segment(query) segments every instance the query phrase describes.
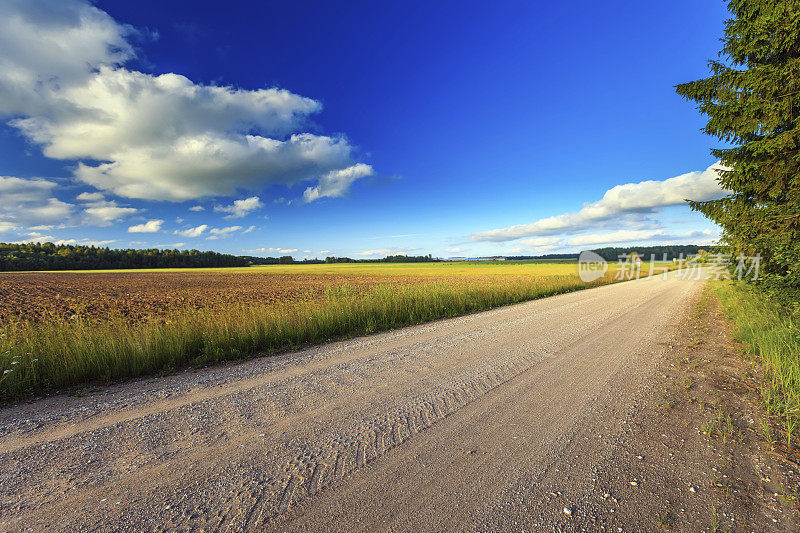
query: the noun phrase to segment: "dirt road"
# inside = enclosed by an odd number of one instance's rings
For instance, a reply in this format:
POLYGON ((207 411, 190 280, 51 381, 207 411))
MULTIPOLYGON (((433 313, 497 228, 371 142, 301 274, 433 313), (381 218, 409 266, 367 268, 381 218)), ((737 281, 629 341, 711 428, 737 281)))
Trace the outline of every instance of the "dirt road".
MULTIPOLYGON (((659 377, 656 366, 669 351, 700 292, 701 282, 659 278, 622 283, 507 307, 488 312, 326 345, 297 353, 115 386, 78 396, 56 396, 0 410, 0 530, 233 530, 409 530, 578 529, 610 511, 592 502, 597 494, 616 502, 599 484, 603 466, 625 442, 625 428, 637 419, 641 403, 659 377)), ((649 480, 631 480, 630 485, 645 488, 649 480)))

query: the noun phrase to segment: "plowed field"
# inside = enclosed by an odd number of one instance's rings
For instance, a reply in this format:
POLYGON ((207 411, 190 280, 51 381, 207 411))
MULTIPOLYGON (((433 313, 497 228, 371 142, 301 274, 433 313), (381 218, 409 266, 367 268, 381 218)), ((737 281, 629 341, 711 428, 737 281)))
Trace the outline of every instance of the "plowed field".
POLYGON ((121 317, 132 323, 144 323, 164 320, 172 314, 193 309, 223 309, 233 304, 264 304, 318 299, 333 288, 346 287, 359 293, 379 284, 413 284, 430 281, 430 277, 386 275, 289 274, 258 271, 251 272, 183 271, 179 272, 26 273, 3 273, 0 277, 0 322, 67 320, 81 318, 101 321, 121 317))

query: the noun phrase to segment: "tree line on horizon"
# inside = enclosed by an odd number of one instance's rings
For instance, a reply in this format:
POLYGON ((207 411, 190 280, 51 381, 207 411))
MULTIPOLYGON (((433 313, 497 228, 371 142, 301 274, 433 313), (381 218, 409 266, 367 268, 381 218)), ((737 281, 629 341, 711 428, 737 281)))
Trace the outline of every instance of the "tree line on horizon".
MULTIPOLYGON (((698 254, 704 249, 709 248, 698 245, 655 245, 649 246, 609 247, 588 250, 597 254, 605 260, 613 263, 624 257, 628 257, 633 253, 637 254, 647 261, 653 258, 657 261, 679 259, 685 259, 698 254)), ((507 256, 506 260, 575 260, 579 259, 579 253, 568 253, 564 254, 548 254, 536 256, 523 255, 517 256, 507 256)))
MULTIPOLYGON (((0 243, 0 271, 84 270, 115 269, 201 268, 242 267, 261 265, 364 263, 422 263, 439 262, 443 260, 429 255, 409 256, 400 254, 372 259, 359 259, 332 256, 321 258, 296 260, 290 255, 275 257, 239 256, 210 251, 165 249, 121 249, 69 244, 58 245, 50 242, 17 244, 11 243, 0 243)), ((611 263, 634 252, 648 260, 653 254, 657 260, 665 259, 670 260, 697 254, 702 248, 696 245, 671 245, 667 246, 625 247, 604 248, 592 250, 611 263)), ((497 256, 502 259, 519 261, 530 260, 573 261, 578 259, 578 253, 563 254, 549 254, 537 256, 497 256)))
POLYGON ((236 267, 249 266, 249 262, 244 258, 211 251, 164 249, 117 249, 80 245, 59 245, 49 242, 20 244, 0 243, 0 271, 43 270, 82 270, 115 269, 172 268, 212 267, 236 267))
POLYGON ((666 260, 670 261, 674 259, 685 259, 698 254, 705 248, 698 245, 658 245, 656 246, 608 247, 591 250, 607 261, 611 262, 615 262, 634 253, 638 254, 643 260, 648 261, 652 259, 657 261, 666 260))
POLYGON ((65 244, 58 245, 50 242, 17 244, 11 243, 0 243, 0 271, 84 270, 117 269, 194 268, 244 267, 255 265, 292 264, 355 263, 376 263, 433 262, 439 260, 430 256, 414 256, 394 255, 378 259, 353 259, 345 257, 328 257, 324 259, 310 259, 296 260, 290 255, 278 257, 239 256, 210 251, 165 249, 116 249, 83 245, 65 244))

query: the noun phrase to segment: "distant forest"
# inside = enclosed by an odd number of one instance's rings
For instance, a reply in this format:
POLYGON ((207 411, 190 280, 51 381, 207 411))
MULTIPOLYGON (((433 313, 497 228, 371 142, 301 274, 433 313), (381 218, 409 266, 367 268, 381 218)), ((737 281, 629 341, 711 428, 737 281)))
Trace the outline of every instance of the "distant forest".
MULTIPOLYGON (((164 249, 115 249, 76 245, 58 245, 51 243, 10 244, 0 243, 0 271, 45 270, 79 270, 112 269, 229 267, 243 267, 252 265, 346 263, 424 263, 441 261, 429 255, 419 256, 393 255, 378 259, 354 259, 347 257, 328 257, 324 259, 312 259, 296 260, 291 256, 272 257, 238 256, 208 251, 164 249)), ((670 246, 622 247, 597 249, 593 251, 608 261, 616 261, 621 257, 637 251, 646 261, 653 253, 658 261, 666 256, 666 260, 697 254, 701 247, 696 245, 676 245, 670 246)), ((507 260, 577 260, 577 254, 549 254, 538 256, 507 256, 507 260)))
POLYGON ((41 270, 79 270, 112 269, 165 268, 207 267, 227 267, 246 266, 250 264, 245 258, 208 251, 164 249, 123 249, 123 250, 76 245, 56 245, 52 243, 30 244, 12 244, 0 243, 0 271, 41 270))
POLYGON ((649 260, 653 254, 656 261, 664 259, 666 253, 666 260, 685 258, 689 256, 698 254, 700 250, 704 249, 708 250, 709 246, 703 247, 696 245, 661 245, 663 246, 617 247, 610 247, 592 250, 607 261, 617 262, 621 256, 626 256, 634 252, 641 256, 643 260, 649 260))
POLYGON ((352 259, 344 257, 329 257, 323 260, 318 259, 294 260, 293 256, 271 257, 239 256, 208 251, 164 249, 112 249, 105 247, 74 245, 58 245, 51 243, 10 244, 0 242, 0 271, 47 270, 81 270, 114 269, 227 267, 244 267, 252 265, 292 264, 403 262, 431 262, 439 260, 429 256, 409 256, 397 255, 379 259, 352 259))
POLYGON ((573 253, 569 253, 565 254, 549 254, 534 256, 523 255, 519 256, 506 256, 505 259, 513 261, 534 260, 532 259, 541 260, 548 260, 552 261, 561 260, 577 260, 579 254, 573 253))
MULTIPOLYGON (((591 250, 599 255, 607 261, 616 262, 622 256, 627 256, 632 253, 635 252, 645 260, 649 260, 654 253, 656 260, 662 260, 666 256, 666 260, 671 260, 698 254, 699 250, 710 248, 696 245, 662 245, 660 246, 641 246, 619 247, 610 247, 591 250)), ((578 260, 578 253, 571 254, 551 254, 535 256, 509 256, 505 258, 508 260, 578 260)))
POLYGON ((436 262, 441 260, 437 258, 433 258, 431 255, 421 256, 393 255, 378 259, 354 259, 347 257, 338 257, 330 256, 323 259, 305 259, 298 261, 287 255, 276 258, 268 257, 242 256, 246 259, 253 265, 288 264, 321 264, 325 263, 329 264, 334 263, 403 263, 436 262))

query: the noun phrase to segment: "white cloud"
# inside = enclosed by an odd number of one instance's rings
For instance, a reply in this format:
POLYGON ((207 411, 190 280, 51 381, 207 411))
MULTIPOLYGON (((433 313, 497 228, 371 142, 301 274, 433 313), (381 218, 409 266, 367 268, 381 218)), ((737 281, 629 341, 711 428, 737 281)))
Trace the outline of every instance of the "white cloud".
POLYGON ((561 239, 560 237, 552 236, 547 237, 536 237, 525 239, 520 241, 520 244, 537 247, 556 245, 560 243, 561 239))
POLYGON ((89 202, 98 202, 104 200, 104 194, 97 192, 83 192, 76 197, 76 200, 80 201, 89 202))
POLYGON ((651 240, 656 239, 660 241, 667 241, 691 239, 691 238, 708 236, 712 234, 711 230, 699 231, 690 231, 683 233, 671 233, 664 230, 620 230, 614 232, 603 234, 590 234, 577 236, 569 239, 566 243, 571 246, 579 246, 618 243, 651 240))
POLYGON ((264 204, 260 200, 258 196, 254 196, 245 199, 235 200, 231 206, 214 206, 214 212, 221 212, 230 213, 223 218, 227 219, 238 218, 242 218, 251 212, 261 208, 264 204))
POLYGON ((38 178, 25 179, 21 178, 0 176, 0 222, 7 228, 19 226, 44 225, 51 223, 64 223, 74 212, 74 205, 59 200, 53 196, 53 189, 57 186, 56 182, 38 178))
POLYGON ((12 244, 22 244, 39 243, 50 242, 54 240, 54 237, 51 235, 47 235, 36 232, 32 232, 27 234, 26 233, 27 237, 12 242, 12 244))
POLYGON ((193 228, 189 228, 185 230, 177 230, 173 233, 186 237, 195 238, 201 236, 205 231, 208 227, 208 225, 204 224, 193 228))
POLYGON ((452 248, 447 248, 446 251, 450 253, 457 253, 465 251, 462 248, 458 247, 454 247, 452 248))
POLYGON ((199 212, 204 211, 205 208, 203 206, 199 205, 196 205, 189 208, 189 211, 195 212, 199 212))
POLYGON ((255 249, 245 250, 245 252, 250 253, 272 253, 289 254, 299 251, 295 248, 265 247, 255 249))
POLYGON ((373 169, 370 165, 360 163, 344 169, 331 171, 322 176, 316 186, 307 188, 304 192, 304 201, 310 202, 323 197, 341 197, 346 193, 352 183, 357 179, 374 174, 373 169))
POLYGON ((519 239, 524 237, 575 233, 588 230, 601 223, 641 221, 664 207, 685 204, 686 199, 702 201, 721 197, 726 195, 717 182, 718 173, 714 170, 722 167, 717 163, 702 171, 695 171, 661 181, 651 180, 614 186, 607 191, 601 200, 585 205, 580 211, 553 216, 541 219, 531 223, 475 233, 469 237, 474 241, 500 242, 519 239))
POLYGON ((251 225, 242 232, 245 234, 249 233, 253 231, 254 231, 256 227, 253 225, 251 225))
POLYGON ((178 248, 182 247, 186 245, 186 243, 178 242, 180 243, 167 244, 163 244, 153 245, 152 248, 164 249, 165 248, 178 248))
POLYGON ((384 256, 393 255, 394 251, 388 248, 382 249, 375 249, 362 251, 357 253, 358 255, 365 256, 382 255, 384 256))
POLYGON ((382 249, 375 249, 362 251, 357 253, 357 255, 366 256, 380 256, 399 255, 403 255, 409 252, 416 251, 420 250, 420 248, 384 248, 382 249))
POLYGON ((116 201, 108 200, 100 193, 82 193, 75 198, 82 202, 83 210, 79 222, 83 224, 101 226, 107 226, 139 212, 137 208, 119 206, 116 201))
POLYGON ((115 240, 100 240, 102 241, 87 239, 80 239, 80 240, 72 238, 73 239, 65 239, 53 241, 55 245, 80 245, 87 246, 104 247, 117 241, 115 240))
POLYGON ((279 88, 248 89, 198 84, 174 72, 156 75, 130 70, 124 65, 136 55, 128 40, 133 28, 120 24, 88 2, 73 0, 5 1, 0 24, 0 114, 12 119, 9 123, 31 141, 42 146, 45 156, 57 159, 79 161, 73 174, 81 181, 123 197, 156 200, 180 201, 213 196, 233 196, 239 189, 260 190, 269 185, 291 185, 310 180, 319 180, 317 196, 339 196, 354 178, 347 178, 347 169, 354 166, 351 146, 344 137, 330 137, 303 132, 310 115, 321 111, 321 103, 279 88))
POLYGON ((79 225, 106 226, 138 212, 136 208, 120 206, 114 201, 107 201, 100 193, 81 193, 76 198, 81 204, 66 203, 52 195, 58 184, 54 181, 38 178, 0 177, 0 227, 8 229, 28 227, 33 230, 50 230, 54 228, 79 225))
POLYGON ((138 212, 139 210, 135 208, 123 207, 116 206, 116 202, 110 201, 107 205, 87 207, 83 212, 85 216, 86 223, 90 225, 107 226, 114 222, 120 221, 129 216, 138 212))
POLYGON ((332 252, 331 250, 321 250, 317 253, 320 254, 328 254, 332 252))
POLYGON ((242 229, 242 226, 228 226, 230 227, 218 228, 211 228, 210 233, 217 235, 222 235, 234 232, 242 229))
POLYGON ((104 247, 117 241, 115 240, 94 240, 85 238, 81 239, 77 239, 73 238, 69 239, 57 239, 53 236, 36 232, 30 232, 25 234, 25 238, 13 242, 13 244, 25 244, 34 243, 51 242, 57 245, 78 245, 87 246, 104 247))
POLYGON ((214 240, 228 236, 233 233, 238 231, 242 229, 242 226, 232 226, 221 228, 213 228, 209 231, 211 235, 206 240, 214 240))
POLYGON ((551 236, 545 237, 534 237, 518 241, 521 246, 517 246, 506 251, 507 254, 524 255, 537 255, 549 252, 559 248, 562 243, 561 237, 551 236))
POLYGON ((129 227, 127 231, 130 233, 156 233, 160 231, 164 220, 158 219, 154 219, 146 222, 142 224, 136 225, 129 227))

